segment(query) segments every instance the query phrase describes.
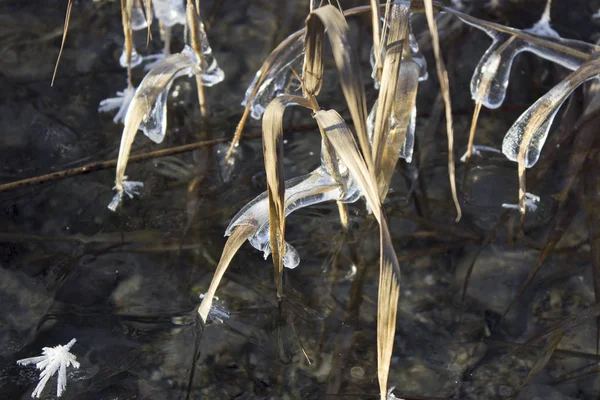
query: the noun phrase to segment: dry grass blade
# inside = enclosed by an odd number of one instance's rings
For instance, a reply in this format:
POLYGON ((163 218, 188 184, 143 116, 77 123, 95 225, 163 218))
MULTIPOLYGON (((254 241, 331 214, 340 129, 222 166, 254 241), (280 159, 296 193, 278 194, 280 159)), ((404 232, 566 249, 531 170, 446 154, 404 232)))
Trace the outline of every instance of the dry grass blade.
POLYGON ((436 24, 433 13, 433 7, 432 0, 424 0, 424 6, 428 24, 432 39, 434 52, 436 63, 436 68, 439 81, 445 106, 446 128, 448 140, 448 163, 449 177, 453 199, 456 209, 457 215, 456 219, 457 223, 461 219, 462 213, 458 199, 457 192, 455 174, 454 151, 454 140, 452 118, 452 112, 450 94, 449 81, 448 76, 441 53, 438 33, 436 24))
MULTIPOLYGON (((390 26, 385 47, 385 57, 383 63, 383 69, 381 75, 381 84, 378 99, 377 111, 374 124, 372 155, 373 160, 376 171, 379 171, 379 164, 381 160, 384 149, 387 145, 385 138, 390 129, 390 118, 394 104, 397 98, 396 94, 398 87, 399 74, 402 62, 402 57, 407 45, 408 26, 410 14, 410 9, 406 5, 392 4, 389 12, 386 12, 386 21, 384 26, 390 26)), ((412 107, 408 112, 412 111, 412 107)))
POLYGON ((283 95, 270 102, 265 111, 263 118, 263 147, 265 168, 267 179, 267 190, 268 194, 270 241, 276 280, 278 298, 282 297, 282 281, 281 276, 284 265, 283 261, 285 254, 285 179, 283 165, 283 115, 287 105, 300 105, 310 108, 310 101, 302 97, 283 95))
MULTIPOLYGON (((149 46, 149 42, 152 40, 151 27, 153 19, 153 12, 152 1, 150 0, 145 0, 145 16, 147 23, 147 40, 146 44, 147 48, 149 46)), ((139 0, 142 1, 144 0, 139 0)))
POLYGON ((293 59, 295 56, 289 54, 297 51, 299 55, 303 48, 304 29, 294 33, 289 36, 274 49, 263 63, 258 73, 260 77, 247 101, 247 103, 242 116, 236 128, 232 142, 227 153, 226 158, 230 157, 233 151, 237 146, 247 119, 250 113, 252 102, 260 88, 272 71, 273 68, 277 68, 287 64, 287 59, 293 59))
POLYGON ((62 38, 61 45, 55 66, 51 82, 51 86, 53 86, 57 72, 59 63, 61 58, 65 43, 69 25, 71 12, 72 10, 73 0, 69 0, 67 7, 64 26, 63 30, 63 34, 62 38))
MULTIPOLYGON (((361 70, 357 55, 354 49, 349 42, 349 28, 344 16, 338 9, 331 5, 327 5, 312 11, 311 16, 315 15, 320 19, 327 33, 332 49, 334 60, 340 76, 340 81, 342 88, 354 125, 363 155, 370 155, 370 143, 368 138, 366 125, 367 115, 367 109, 361 70)), ((365 161, 370 172, 374 171, 371 157, 365 157, 365 161)))
POLYGON ((377 327, 378 359, 378 375, 381 399, 385 400, 387 396, 387 384, 395 334, 398 302, 400 290, 400 269, 390 236, 386 218, 379 199, 376 182, 369 173, 364 158, 360 153, 353 136, 343 119, 335 110, 319 111, 314 114, 321 131, 332 144, 341 160, 347 167, 359 186, 380 226, 380 274, 378 300, 378 323, 377 327))
MULTIPOLYGON (((371 3, 372 28, 373 44, 373 49, 375 57, 375 64, 374 69, 376 72, 380 81, 381 79, 382 70, 381 59, 381 42, 382 38, 380 26, 381 26, 380 19, 380 7, 379 0, 371 0, 370 5, 371 3)), ((386 25, 384 23, 384 28, 386 25)))
MULTIPOLYGON (((200 10, 194 4, 192 0, 188 0, 186 9, 188 29, 189 29, 191 41, 191 46, 193 49, 200 62, 201 69, 205 65, 201 44, 201 40, 200 38, 203 33, 203 28, 200 16, 200 10)), ((205 123, 207 120, 207 114, 208 112, 206 104, 206 98, 204 90, 204 86, 202 83, 202 79, 200 75, 196 75, 196 82, 197 92, 201 114, 205 123)))
POLYGON ((252 226, 248 225, 241 225, 234 230, 232 234, 228 239, 223 250, 222 255, 208 290, 204 295, 204 297, 197 311, 205 324, 212 305, 213 299, 220 282, 232 259, 242 245, 256 229, 252 226))
POLYGON ((542 371, 554 353, 563 337, 565 333, 564 331, 560 331, 551 335, 547 343, 541 351, 541 356, 536 362, 522 384, 522 387, 526 385, 530 382, 532 378, 542 371))
POLYGON ((324 36, 324 27, 320 20, 314 14, 310 14, 306 20, 305 47, 302 78, 304 94, 306 98, 318 95, 321 88, 324 68, 324 64, 322 59, 324 36))
POLYGON ((115 188, 119 193, 123 193, 123 184, 127 163, 133 142, 138 131, 138 129, 144 118, 151 110, 158 97, 172 79, 182 70, 195 67, 195 63, 191 62, 190 58, 180 53, 168 57, 150 71, 145 77, 137 89, 126 114, 116 170, 116 175, 115 188))

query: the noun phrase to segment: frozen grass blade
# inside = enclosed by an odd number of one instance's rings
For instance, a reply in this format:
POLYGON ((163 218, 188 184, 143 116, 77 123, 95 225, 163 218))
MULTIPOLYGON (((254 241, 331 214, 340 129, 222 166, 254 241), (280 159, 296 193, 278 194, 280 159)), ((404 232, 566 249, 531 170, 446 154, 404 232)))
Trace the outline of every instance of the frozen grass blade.
POLYGON ((233 139, 227 153, 226 158, 230 157, 233 151, 238 145, 246 121, 250 113, 254 100, 262 86, 269 79, 273 79, 283 69, 287 67, 297 59, 301 54, 303 48, 304 30, 300 30, 289 36, 274 49, 263 63, 260 69, 257 73, 252 89, 249 94, 247 93, 244 112, 236 128, 233 139))
MULTIPOLYGON (((380 226, 380 277, 379 281, 377 330, 378 366, 378 375, 381 399, 386 400, 388 390, 387 385, 395 333, 398 302, 400 290, 400 267, 391 240, 386 218, 380 201, 376 182, 370 174, 364 158, 361 154, 350 130, 341 116, 334 110, 319 111, 314 114, 320 129, 330 141, 342 161, 347 167, 360 189, 380 226)), ((366 152, 368 158, 370 152, 366 152)))
POLYGON ((53 86, 57 72, 59 64, 61 58, 65 43, 67 35, 70 19, 71 12, 72 10, 73 0, 69 0, 68 3, 66 13, 62 39, 61 45, 55 66, 51 82, 51 86, 53 86))
MULTIPOLYGON (((331 46, 335 63, 339 73, 341 86, 354 124, 361 150, 364 155, 370 154, 370 143, 368 138, 366 125, 367 115, 367 109, 360 65, 355 50, 351 45, 348 38, 349 34, 349 28, 344 16, 338 9, 331 5, 326 5, 315 10, 310 14, 318 17, 322 23, 328 36, 331 46)), ((374 172, 372 158, 366 156, 365 161, 371 175, 374 172)))
POLYGON ((408 27, 410 15, 410 9, 407 4, 400 4, 392 3, 389 12, 386 12, 386 20, 384 26, 389 26, 385 48, 385 54, 380 79, 381 84, 377 102, 377 111, 375 117, 372 142, 372 155, 374 166, 377 172, 384 150, 387 145, 386 137, 389 133, 390 129, 390 120, 396 99, 396 95, 398 88, 398 84, 403 55, 407 45, 408 27))
POLYGON ((324 68, 323 58, 324 28, 318 17, 311 13, 306 20, 305 46, 304 55, 304 60, 302 78, 303 84, 304 96, 308 98, 318 95, 321 88, 324 68))
MULTIPOLYGON (((374 74, 376 74, 380 82, 381 80, 382 71, 381 56, 382 58, 381 44, 383 36, 381 35, 380 8, 379 0, 371 0, 370 3, 371 7, 372 25, 373 47, 375 57, 374 74)), ((384 24, 384 29, 388 25, 384 24)))
MULTIPOLYGON (((191 42, 191 46, 200 61, 201 69, 204 64, 202 47, 200 38, 204 30, 200 17, 198 5, 194 6, 192 0, 188 0, 186 9, 187 21, 191 42)), ((196 82, 197 92, 201 114, 205 123, 206 123, 207 112, 206 99, 201 77, 196 74, 196 82)))
MULTIPOLYGON (((116 208, 124 192, 124 182, 125 172, 132 145, 141 123, 148 120, 155 107, 166 107, 166 103, 156 105, 159 96, 164 96, 164 92, 168 90, 169 86, 175 78, 190 72, 199 73, 196 69, 198 61, 191 57, 190 51, 172 55, 166 58, 150 71, 145 77, 137 89, 126 114, 116 170, 115 188, 117 193, 110 209, 116 208)), ((160 123, 166 123, 166 115, 163 114, 160 123)))
POLYGON ((525 214, 526 168, 532 167, 537 161, 548 134, 551 125, 560 107, 570 94, 583 83, 598 76, 600 72, 600 60, 593 60, 586 63, 553 88, 545 95, 539 99, 524 113, 520 116, 507 133, 504 139, 502 149, 504 155, 512 161, 518 162, 519 187, 519 201, 522 220, 525 214))
POLYGON ((433 48, 436 62, 436 69, 445 106, 446 125, 446 129, 448 140, 448 165, 449 177, 452 194, 453 199, 457 214, 456 220, 457 222, 461 219, 462 213, 457 194, 455 174, 454 151, 454 139, 452 119, 452 113, 450 93, 448 74, 441 53, 439 39, 436 23, 434 17, 432 0, 424 0, 424 4, 425 12, 433 44, 433 48))
POLYGON ((216 291, 224 274, 233 258, 241 246, 249 237, 254 232, 254 227, 249 225, 241 225, 236 228, 228 239, 223 250, 222 255, 208 290, 204 295, 203 299, 198 309, 198 312, 204 323, 206 323, 216 291))
POLYGON ((301 105, 310 109, 310 100, 297 96, 281 96, 271 101, 265 112, 263 118, 263 147, 265 168, 267 179, 268 202, 269 208, 270 240, 272 255, 274 265, 278 299, 282 297, 282 275, 286 245, 285 244, 285 180, 283 164, 283 116, 286 106, 293 105, 301 105))

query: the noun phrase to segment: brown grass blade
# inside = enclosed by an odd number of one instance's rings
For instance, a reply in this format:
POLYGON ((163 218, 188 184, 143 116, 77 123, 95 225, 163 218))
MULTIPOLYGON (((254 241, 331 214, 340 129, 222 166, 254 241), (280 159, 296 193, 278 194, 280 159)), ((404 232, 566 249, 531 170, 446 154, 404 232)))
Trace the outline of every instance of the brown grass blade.
POLYGON ((321 88, 324 68, 323 57, 322 59, 325 29, 318 17, 311 13, 306 20, 305 47, 304 56, 304 60, 302 76, 303 88, 305 97, 317 96, 321 88))
POLYGON ((383 148, 381 157, 376 167, 380 197, 382 201, 387 195, 390 184, 398 159, 398 154, 406 139, 411 119, 411 114, 416 110, 415 105, 419 79, 419 74, 420 68, 413 60, 405 60, 401 66, 398 79, 395 99, 391 116, 391 124, 387 138, 381 147, 383 148))
MULTIPOLYGON (((188 29, 190 33, 191 45, 196 55, 200 61, 200 66, 202 69, 205 65, 200 36, 205 32, 200 17, 200 10, 194 4, 192 0, 187 0, 187 5, 186 9, 188 29)), ((208 111, 206 103, 206 98, 201 76, 196 74, 196 82, 197 94, 199 102, 200 110, 204 122, 206 123, 208 111)))
MULTIPOLYGON (((382 69, 381 59, 382 53, 381 49, 382 45, 381 43, 382 39, 381 31, 380 26, 381 26, 380 17, 380 4, 379 0, 371 0, 370 3, 371 7, 372 25, 373 47, 375 58, 375 63, 374 70, 378 77, 379 81, 381 81, 382 69)), ((384 23, 384 30, 386 25, 384 23)))
POLYGON ((385 46, 385 57, 383 63, 383 67, 380 78, 381 83, 378 98, 378 104, 374 124, 372 154, 375 169, 379 173, 379 166, 384 150, 388 144, 385 138, 390 130, 390 118, 392 114, 392 110, 397 99, 398 84, 403 55, 407 45, 408 26, 410 14, 410 8, 405 5, 396 4, 394 3, 386 14, 386 21, 384 26, 390 25, 385 46))
POLYGON ((255 231, 255 227, 248 225, 241 225, 235 229, 227 241, 223 250, 222 255, 208 290, 204 295, 204 297, 197 311, 205 324, 212 305, 213 299, 221 280, 231 261, 241 246, 250 236, 255 231))
MULTIPOLYGON (((365 155, 370 154, 370 143, 368 138, 366 125, 367 113, 367 109, 361 70, 357 55, 349 40, 349 28, 344 16, 338 9, 331 5, 326 5, 315 10, 310 14, 318 17, 321 21, 327 33, 332 49, 334 60, 340 76, 340 81, 342 88, 355 128, 362 152, 365 155)), ((373 165, 371 157, 366 157, 365 161, 369 170, 373 174, 373 165)))
POLYGON ((73 0, 69 0, 68 3, 66 13, 62 39, 61 45, 55 66, 51 82, 51 86, 53 86, 57 72, 59 63, 61 58, 65 43, 67 35, 70 19, 71 12, 72 10, 73 0))
POLYGON ((448 163, 449 177, 453 199, 457 214, 456 220, 457 222, 461 219, 462 213, 457 194, 455 174, 454 151, 454 138, 452 120, 452 113, 450 93, 448 74, 441 54, 438 32, 436 23, 434 17, 432 0, 424 0, 425 12, 433 44, 433 48, 436 62, 436 69, 445 106, 446 125, 446 129, 448 140, 448 163))
POLYGON ((267 179, 267 185, 269 213, 270 242, 275 273, 278 298, 282 297, 282 281, 281 276, 284 266, 283 261, 285 253, 285 180, 283 164, 283 115, 286 107, 290 105, 301 105, 310 109, 310 101, 302 97, 285 95, 273 99, 266 108, 263 118, 263 147, 265 168, 267 179))
POLYGON ((152 39, 151 27, 153 19, 153 10, 152 1, 150 0, 145 0, 145 12, 145 16, 147 23, 147 40, 146 45, 148 48, 149 44, 149 43, 152 39))
POLYGON ((174 77, 181 71, 188 68, 192 68, 197 65, 191 62, 189 58, 179 52, 166 58, 159 64, 147 73, 137 89, 126 114, 116 170, 115 190, 122 195, 124 189, 123 186, 125 171, 131 148, 139 127, 144 118, 151 110, 158 97, 174 77))
MULTIPOLYGON (((379 199, 376 181, 370 175, 364 158, 361 154, 350 130, 341 116, 334 110, 318 111, 314 115, 321 131, 329 140, 342 161, 347 167, 359 186, 380 226, 380 273, 378 303, 378 346, 378 375, 381 399, 385 400, 387 396, 387 384, 395 334, 398 302, 400 290, 400 267, 392 243, 385 215, 379 199)), ((367 158, 371 154, 367 152, 367 158)))
POLYGON ((126 54, 128 83, 129 87, 132 87, 131 66, 131 59, 133 51, 133 30, 131 24, 131 14, 133 6, 133 0, 121 0, 121 9, 122 23, 124 35, 125 49, 126 54))

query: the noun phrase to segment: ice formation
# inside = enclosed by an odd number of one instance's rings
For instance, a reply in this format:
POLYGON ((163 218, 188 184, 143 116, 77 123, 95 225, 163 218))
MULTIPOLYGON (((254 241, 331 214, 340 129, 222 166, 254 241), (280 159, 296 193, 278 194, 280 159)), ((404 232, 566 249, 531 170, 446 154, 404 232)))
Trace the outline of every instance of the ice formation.
MULTIPOLYGON (((336 181, 326 166, 322 165, 311 173, 303 176, 290 179, 285 184, 285 212, 286 216, 301 208, 328 201, 338 201, 349 203, 357 201, 360 197, 360 192, 353 179, 349 176, 349 172, 344 167, 340 168, 343 180, 341 184, 336 181)), ((226 230, 225 235, 230 236, 236 227, 242 225, 249 225, 255 227, 255 232, 249 239, 250 244, 255 248, 263 252, 265 259, 270 255, 271 251, 269 232, 269 219, 268 196, 266 191, 242 208, 232 220, 226 230)), ((298 251, 286 242, 286 249, 284 259, 284 267, 292 269, 299 265, 300 259, 298 251)))
MULTIPOLYGON (((536 44, 508 33, 500 32, 479 24, 469 19, 463 18, 459 12, 457 16, 466 23, 483 31, 492 38, 493 42, 480 60, 474 71, 470 87, 473 100, 481 102, 488 109, 495 109, 501 106, 504 100, 509 82, 511 67, 515 57, 520 53, 526 51, 531 52, 542 58, 554 62, 571 70, 576 70, 586 61, 574 55, 568 54, 536 44)), ((540 30, 528 32, 529 34, 553 43, 567 46, 586 54, 591 54, 594 50, 594 46, 587 43, 553 36, 539 36, 540 30)))
POLYGON ((134 95, 135 91, 135 87, 129 87, 121 91, 117 92, 117 97, 104 99, 100 102, 98 110, 100 112, 107 112, 112 111, 116 109, 118 110, 113 119, 113 123, 121 123, 123 122, 129 106, 134 95))
POLYGON ((53 347, 43 347, 43 356, 34 357, 23 359, 16 361, 20 365, 26 365, 35 364, 36 368, 40 370, 40 380, 32 394, 32 398, 40 398, 42 392, 50 378, 58 372, 56 397, 61 397, 66 387, 67 381, 67 376, 66 372, 67 368, 71 366, 78 370, 81 365, 76 361, 77 357, 69 351, 76 341, 76 339, 73 339, 64 346, 60 345, 53 347))
MULTIPOLYGON (((124 193, 130 198, 134 198, 134 195, 139 195, 141 190, 144 186, 143 182, 135 181, 128 181, 126 175, 122 181, 123 191, 118 191, 113 197, 111 201, 108 206, 109 209, 114 212, 120 203, 122 202, 123 194, 124 193)), ((116 186, 112 188, 116 190, 116 186)))
MULTIPOLYGON (((299 87, 299 82, 293 77, 292 68, 293 64, 303 55, 304 43, 304 36, 301 35, 290 43, 288 47, 274 60, 259 88, 250 105, 251 116, 255 119, 260 119, 270 101, 274 98, 286 93, 290 93, 290 85, 295 88, 299 87)), ((260 69, 256 74, 252 82, 246 91, 242 106, 246 106, 255 88, 261 82, 262 72, 260 69)))
MULTIPOLYGON (((535 212, 536 211, 538 207, 537 203, 539 203, 540 199, 540 197, 530 193, 526 192, 525 195, 525 204, 527 211, 535 212)), ((519 210, 522 212, 521 208, 519 204, 511 204, 503 203, 501 208, 510 209, 514 209, 519 210)))

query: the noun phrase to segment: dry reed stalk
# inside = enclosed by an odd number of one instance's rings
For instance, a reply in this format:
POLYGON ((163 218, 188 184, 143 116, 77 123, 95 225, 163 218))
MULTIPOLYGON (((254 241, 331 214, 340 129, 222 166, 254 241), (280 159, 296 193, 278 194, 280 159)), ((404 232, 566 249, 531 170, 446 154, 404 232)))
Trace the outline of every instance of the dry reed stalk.
POLYGON ((370 151, 365 155, 361 153, 350 130, 345 123, 342 117, 334 110, 319 111, 314 114, 320 129, 330 141, 342 161, 347 167, 354 178, 379 224, 380 230, 380 276, 379 283, 377 329, 378 367, 378 376, 381 400, 387 400, 387 384, 395 334, 398 302, 400 290, 400 267, 392 244, 388 226, 384 211, 381 205, 376 181, 368 170, 365 160, 369 157, 370 151))
POLYGON ((456 223, 461 219, 462 213, 457 194, 455 174, 454 151, 454 137, 452 119, 452 113, 450 93, 448 74, 441 53, 439 39, 437 28, 433 13, 433 7, 432 0, 424 0, 425 12, 433 44, 433 48, 436 62, 436 68, 439 81, 445 106, 446 126, 446 130, 448 141, 448 163, 449 177, 452 195, 457 214, 456 223))
POLYGON ((51 86, 53 87, 56 76, 59 64, 61 58, 65 43, 67 35, 70 19, 71 12, 72 10, 73 0, 69 0, 68 2, 65 19, 61 44, 59 52, 55 66, 51 82, 51 86))

